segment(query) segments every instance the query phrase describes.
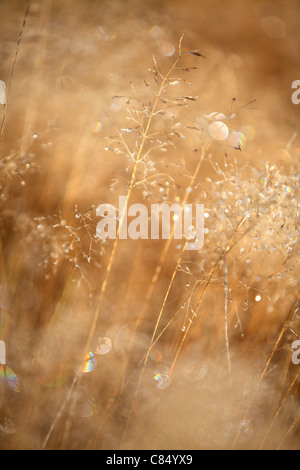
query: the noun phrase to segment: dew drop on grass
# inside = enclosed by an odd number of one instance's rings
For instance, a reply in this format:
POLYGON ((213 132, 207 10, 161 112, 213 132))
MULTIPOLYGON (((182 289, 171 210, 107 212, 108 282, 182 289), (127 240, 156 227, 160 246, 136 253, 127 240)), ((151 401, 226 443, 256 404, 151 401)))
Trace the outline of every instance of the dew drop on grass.
POLYGON ((170 386, 171 382, 171 380, 169 376, 165 374, 156 374, 154 377, 154 379, 156 383, 157 388, 162 390, 167 388, 170 386))
POLYGON ((225 114, 221 113, 217 113, 214 117, 215 120, 218 121, 227 119, 227 116, 225 114))
POLYGON ((80 408, 80 412, 79 416, 83 418, 89 418, 96 414, 98 410, 97 409, 96 405, 96 401, 94 397, 92 397, 85 401, 80 408))
POLYGON ((171 43, 170 42, 162 41, 161 47, 161 51, 162 55, 167 56, 165 57, 170 57, 174 55, 176 51, 176 50, 175 46, 171 43))
POLYGON ((6 418, 1 422, 0 423, 0 429, 3 433, 10 434, 15 434, 16 432, 16 428, 15 423, 10 419, 6 418))
POLYGON ((0 385, 5 382, 6 385, 13 391, 17 393, 21 393, 21 383, 19 377, 8 367, 6 367, 6 370, 4 374, 4 366, 0 366, 0 385))
POLYGON ((103 126, 101 122, 97 121, 99 122, 96 122, 95 127, 94 125, 93 133, 98 133, 102 130, 103 126))
POLYGON ((196 228, 192 225, 190 225, 187 229, 187 230, 184 234, 184 238, 187 240, 194 240, 194 239, 196 236, 196 228))
POLYGON ((250 125, 246 125, 241 128, 241 134, 242 132, 245 136, 248 142, 253 142, 256 136, 256 132, 255 128, 250 125))
POLYGON ((151 36, 158 39, 164 37, 165 33, 163 29, 157 25, 155 25, 151 28, 150 32, 151 36))
POLYGON ((160 366, 154 370, 154 374, 153 378, 158 389, 162 390, 168 388, 171 384, 171 379, 169 375, 169 370, 168 368, 164 366, 160 366))
POLYGON ((98 341, 97 348, 95 352, 96 355, 105 355, 107 354, 111 351, 112 347, 112 343, 110 339, 106 337, 102 338, 99 338, 98 341))
POLYGON ((238 149, 243 149, 246 145, 246 140, 245 135, 241 132, 232 132, 229 137, 228 141, 231 146, 238 149))
POLYGON ((218 141, 222 141, 227 139, 229 134, 229 130, 227 126, 227 125, 220 121, 216 121, 214 122, 208 126, 208 132, 211 138, 218 141))
POLYGON ((78 372, 82 374, 90 373, 91 372, 95 370, 97 365, 97 361, 93 353, 89 352, 86 356, 83 365, 79 368, 78 372))
POLYGON ((294 314, 294 318, 298 320, 299 318, 300 320, 300 308, 297 308, 294 314))
POLYGON ((253 427, 253 423, 249 420, 243 420, 241 424, 241 432, 248 437, 252 435, 254 431, 253 427))

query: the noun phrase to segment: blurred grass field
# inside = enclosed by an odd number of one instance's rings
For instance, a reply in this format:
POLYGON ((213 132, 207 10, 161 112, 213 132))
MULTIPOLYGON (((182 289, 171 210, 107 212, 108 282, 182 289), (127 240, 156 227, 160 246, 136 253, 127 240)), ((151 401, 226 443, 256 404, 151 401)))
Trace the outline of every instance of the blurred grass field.
POLYGON ((0 228, 1 242, 0 339, 7 344, 7 367, 0 366, 0 449, 258 449, 299 449, 299 366, 292 364, 292 344, 299 334, 299 209, 300 107, 291 103, 292 82, 300 78, 299 1, 177 0, 59 0, 0 0, 0 79, 7 84, 7 106, 0 105, 3 134, 0 143, 0 228), (119 196, 129 194, 131 202, 203 202, 207 211, 205 245, 199 252, 186 252, 178 241, 125 240, 103 243, 96 239, 96 207, 104 202, 117 205, 119 196), (182 32, 182 50, 190 53, 182 59, 182 69, 173 69, 167 104, 163 95, 149 131, 143 148, 143 133, 162 80, 176 60, 182 32), (231 132, 241 132, 238 145, 212 138, 210 123, 222 119, 231 132), (131 118, 143 119, 144 128, 131 118), (129 185, 134 168, 134 185, 129 185))

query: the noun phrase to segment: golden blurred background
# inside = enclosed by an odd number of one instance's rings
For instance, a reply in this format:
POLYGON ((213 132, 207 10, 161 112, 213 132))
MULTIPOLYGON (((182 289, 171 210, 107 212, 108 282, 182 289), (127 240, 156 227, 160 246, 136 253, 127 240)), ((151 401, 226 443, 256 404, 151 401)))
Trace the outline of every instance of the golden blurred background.
POLYGON ((1 132, 0 151, 0 224, 1 244, 0 339, 6 343, 6 366, 1 366, 0 449, 181 449, 278 448, 299 449, 299 368, 291 363, 291 346, 299 333, 299 209, 300 107, 292 103, 292 83, 300 78, 300 9, 298 0, 259 1, 255 0, 100 0, 0 0, 0 78, 6 85, 6 106, 0 105, 1 132), (126 152, 111 151, 125 142, 133 156, 138 153, 143 135, 131 118, 138 108, 145 118, 159 91, 152 74, 156 63, 163 77, 175 61, 182 32, 182 49, 186 52, 182 68, 173 70, 172 100, 189 97, 153 121, 151 131, 168 144, 167 153, 154 148, 138 167, 131 197, 136 202, 183 201, 201 155, 201 167, 191 189, 190 201, 204 203, 208 211, 204 251, 184 253, 175 239, 171 242, 144 240, 101 243, 95 237, 97 220, 95 210, 100 203, 117 204, 119 195, 127 195, 134 164, 126 152), (207 134, 207 128, 221 113, 231 131, 241 132, 241 146, 217 141, 207 134), (225 257, 226 244, 242 231, 234 229, 253 205, 253 225, 248 221, 241 240, 225 257), (200 311, 192 310, 200 286, 200 311), (162 336, 148 349, 160 332, 162 336), (117 135, 118 143, 109 139, 117 135))

